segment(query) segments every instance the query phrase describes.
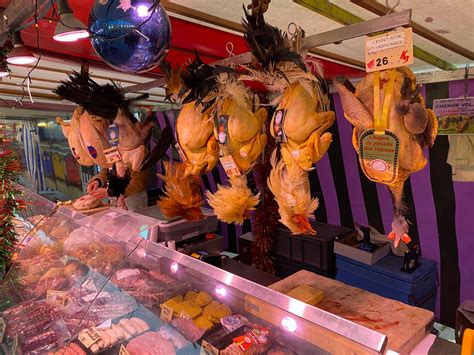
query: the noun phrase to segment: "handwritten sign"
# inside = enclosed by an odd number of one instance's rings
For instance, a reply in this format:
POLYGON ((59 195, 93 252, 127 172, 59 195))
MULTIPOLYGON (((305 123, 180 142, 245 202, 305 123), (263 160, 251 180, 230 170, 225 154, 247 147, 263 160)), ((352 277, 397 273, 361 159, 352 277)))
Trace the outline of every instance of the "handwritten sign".
POLYGON ((414 58, 413 51, 413 37, 411 28, 404 28, 402 29, 377 36, 370 37, 366 40, 365 51, 366 72, 371 72, 409 65, 413 63, 414 58))

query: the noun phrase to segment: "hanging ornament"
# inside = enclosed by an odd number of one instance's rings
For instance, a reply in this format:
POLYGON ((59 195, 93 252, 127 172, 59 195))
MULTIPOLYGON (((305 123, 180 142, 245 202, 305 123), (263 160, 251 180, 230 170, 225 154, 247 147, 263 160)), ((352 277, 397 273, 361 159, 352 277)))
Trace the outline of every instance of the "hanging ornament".
POLYGON ((148 71, 159 65, 170 47, 171 31, 169 19, 164 9, 157 0, 96 0, 91 10, 89 21, 89 30, 91 34, 91 42, 98 55, 109 65, 117 70, 129 73, 140 73, 148 71))

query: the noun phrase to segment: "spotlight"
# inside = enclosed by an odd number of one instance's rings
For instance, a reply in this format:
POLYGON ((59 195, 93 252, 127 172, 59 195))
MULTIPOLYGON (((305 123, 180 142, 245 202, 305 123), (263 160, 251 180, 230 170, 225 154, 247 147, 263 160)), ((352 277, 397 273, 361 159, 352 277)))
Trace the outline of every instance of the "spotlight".
POLYGON ((25 47, 23 41, 22 41, 20 32, 14 32, 12 40, 13 42, 13 48, 10 52, 6 60, 9 64, 18 65, 25 65, 30 64, 36 61, 36 58, 30 50, 25 47))
POLYGON ((170 267, 171 272, 173 273, 177 273, 177 272, 179 269, 179 267, 177 263, 175 262, 173 262, 170 267))
POLYGON ((282 319, 281 324, 284 329, 290 332, 294 332, 297 328, 297 325, 296 320, 290 317, 286 317, 282 319))
POLYGON ((54 40, 62 42, 72 42, 85 38, 89 37, 89 33, 87 30, 85 25, 73 15, 73 11, 69 4, 67 0, 57 0, 58 7, 58 11, 60 19, 56 26, 55 33, 53 37, 54 40))
POLYGON ((215 292, 217 296, 221 297, 225 297, 227 295, 227 291, 226 288, 222 287, 223 286, 218 286, 217 288, 216 286, 215 292))

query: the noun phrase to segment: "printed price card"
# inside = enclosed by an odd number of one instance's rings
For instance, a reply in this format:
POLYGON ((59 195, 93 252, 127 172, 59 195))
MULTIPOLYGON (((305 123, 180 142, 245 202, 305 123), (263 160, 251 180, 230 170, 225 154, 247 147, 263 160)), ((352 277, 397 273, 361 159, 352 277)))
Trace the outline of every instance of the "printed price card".
POLYGON ((99 334, 95 328, 88 328, 81 331, 78 336, 79 341, 86 347, 89 348, 94 344, 101 339, 99 334))
POLYGON ((122 344, 119 351, 119 355, 129 355, 129 353, 125 346, 122 344))
POLYGON ((241 175, 240 171, 231 155, 227 155, 227 156, 222 157, 221 156, 220 161, 226 173, 229 177, 241 175))
POLYGON ((405 28, 377 36, 367 38, 365 48, 365 52, 366 72, 373 72, 413 64, 413 41, 412 28, 405 28))
POLYGON ((218 355, 219 353, 219 349, 216 348, 207 342, 208 341, 203 340, 201 346, 201 348, 200 355, 218 355))
POLYGON ((399 140, 397 136, 392 132, 388 130, 385 130, 385 134, 374 134, 374 130, 367 130, 359 137, 359 157, 361 166, 364 173, 370 180, 385 184, 391 184, 396 180, 398 173, 398 162, 399 140))
POLYGON ((3 318, 1 316, 0 319, 0 343, 3 342, 3 338, 5 333, 6 328, 6 324, 3 318))
POLYGON ((161 309, 161 313, 160 318, 165 321, 168 322, 172 320, 173 316, 173 309, 168 306, 164 304, 163 304, 161 309))
POLYGON ((57 307, 62 307, 65 305, 66 301, 66 293, 65 291, 53 290, 48 290, 46 296, 46 301, 51 304, 57 307))

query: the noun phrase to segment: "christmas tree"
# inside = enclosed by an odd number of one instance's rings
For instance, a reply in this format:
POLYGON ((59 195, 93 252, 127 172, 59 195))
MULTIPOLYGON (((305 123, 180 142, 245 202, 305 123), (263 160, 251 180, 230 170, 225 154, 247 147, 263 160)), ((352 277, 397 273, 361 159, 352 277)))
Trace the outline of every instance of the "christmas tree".
POLYGON ((4 275, 11 265, 12 257, 16 247, 17 241, 17 234, 15 230, 14 219, 15 214, 21 209, 25 207, 24 201, 16 197, 21 193, 16 186, 17 181, 21 170, 21 165, 17 158, 15 153, 11 148, 11 141, 7 136, 5 129, 0 128, 0 275, 4 275))

